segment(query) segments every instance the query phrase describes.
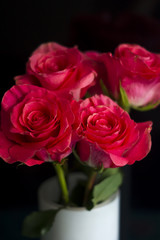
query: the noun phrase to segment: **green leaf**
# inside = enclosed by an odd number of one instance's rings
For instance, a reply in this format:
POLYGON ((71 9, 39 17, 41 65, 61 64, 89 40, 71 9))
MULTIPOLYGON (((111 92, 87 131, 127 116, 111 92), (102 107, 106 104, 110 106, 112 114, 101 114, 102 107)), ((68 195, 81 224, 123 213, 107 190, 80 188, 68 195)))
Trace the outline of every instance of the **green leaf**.
POLYGON ((153 109, 157 107, 160 103, 160 101, 157 101, 157 102, 153 104, 149 104, 145 106, 142 107, 130 106, 134 109, 140 111, 148 111, 153 109))
POLYGON ((129 100, 128 102, 128 97, 125 90, 124 89, 121 85, 121 82, 120 85, 120 97, 118 103, 119 101, 119 104, 124 110, 129 111, 130 107, 129 100))
POLYGON ((109 94, 108 90, 105 85, 102 79, 100 79, 100 84, 102 91, 104 95, 109 96, 109 94))
POLYGON ((111 177, 106 178, 94 187, 93 192, 93 197, 92 201, 95 207, 96 204, 106 200, 114 193, 117 191, 122 182, 122 175, 119 171, 118 173, 110 176, 111 177))
POLYGON ((116 174, 121 171, 120 168, 106 168, 106 170, 105 168, 103 172, 99 174, 99 178, 102 180, 106 178, 115 174, 116 174))
POLYGON ((22 227, 22 235, 26 237, 34 238, 39 237, 45 234, 49 231, 52 226, 54 219, 57 213, 60 209, 56 210, 55 210, 37 211, 32 213, 25 218, 22 227))

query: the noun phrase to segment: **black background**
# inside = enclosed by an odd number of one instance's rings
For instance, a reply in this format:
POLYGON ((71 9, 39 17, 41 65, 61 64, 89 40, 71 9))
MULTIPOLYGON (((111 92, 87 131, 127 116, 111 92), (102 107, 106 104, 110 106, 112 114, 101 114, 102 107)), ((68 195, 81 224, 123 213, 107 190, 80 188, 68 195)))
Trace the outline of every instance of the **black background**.
MULTIPOLYGON (((51 0, 41 1, 31 1, 21 0, 11 1, 7 0, 1 2, 1 21, 0 52, 1 59, 0 72, 0 96, 2 97, 5 91, 11 87, 14 83, 13 77, 24 73, 27 60, 32 51, 42 43, 50 41, 54 41, 69 47, 71 46, 78 45, 80 50, 84 51, 86 50, 109 51, 113 52, 115 47, 119 44, 124 42, 140 44, 151 51, 160 53, 160 4, 158 0, 120 1, 116 0, 108 1, 92 0, 70 1, 55 1, 51 0)), ((160 143, 160 106, 158 108, 148 112, 136 112, 132 111, 131 116, 137 121, 142 121, 153 120, 152 140, 153 144, 150 154, 143 160, 131 166, 124 168, 125 178, 124 185, 122 188, 122 197, 124 197, 125 207, 122 208, 128 218, 123 219, 124 227, 129 218, 126 212, 141 210, 152 211, 160 211, 159 181, 160 165, 159 155, 160 143)), ((37 200, 36 192, 39 185, 46 178, 53 175, 54 171, 49 164, 45 164, 29 168, 24 166, 17 167, 17 164, 10 165, 0 160, 0 209, 3 214, 9 210, 8 219, 13 209, 21 209, 36 208, 37 200)), ((125 239, 125 233, 121 238, 125 239)), ((20 237, 14 238, 11 239, 21 239, 20 237)), ((10 239, 4 236, 4 239, 10 239)))

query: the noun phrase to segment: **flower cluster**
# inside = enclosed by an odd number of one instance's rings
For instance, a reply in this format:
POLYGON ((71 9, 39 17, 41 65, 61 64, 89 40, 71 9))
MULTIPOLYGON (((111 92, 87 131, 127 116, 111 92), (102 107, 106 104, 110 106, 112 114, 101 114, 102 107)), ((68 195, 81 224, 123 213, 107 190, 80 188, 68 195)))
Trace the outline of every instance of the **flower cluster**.
MULTIPOLYGON (((137 110, 149 110, 156 107, 160 102, 160 55, 152 53, 138 45, 122 44, 116 48, 114 54, 108 53, 101 53, 94 51, 80 52, 77 47, 70 48, 51 42, 39 46, 31 55, 26 65, 26 74, 15 77, 15 84, 4 95, 1 104, 0 127, 0 156, 5 162, 10 163, 20 162, 29 166, 38 165, 47 162, 51 162, 55 169, 59 180, 62 194, 63 206, 70 205, 85 206, 89 211, 97 204, 104 201, 117 191, 122 182, 121 167, 132 164, 143 159, 149 152, 151 148, 151 137, 152 121, 137 123, 130 118, 129 110, 133 108, 137 110), (69 193, 66 179, 68 172, 66 166, 71 158, 67 157, 73 152, 72 164, 78 158, 80 169, 87 174, 84 186, 76 184, 76 188, 81 195, 77 204, 74 200, 74 190, 69 193)), ((24 220, 23 231, 24 236, 38 237, 48 231, 51 226, 55 216, 61 208, 57 210, 35 212, 24 220), (43 215, 45 220, 41 222, 43 215)))
POLYGON ((20 162, 30 166, 47 162, 60 162, 71 153, 75 146, 81 161, 92 167, 99 168, 110 168, 121 167, 127 164, 131 164, 144 158, 150 150, 151 146, 151 138, 150 134, 152 122, 137 123, 132 120, 127 112, 123 108, 125 101, 121 107, 120 102, 125 97, 127 106, 130 108, 145 109, 157 106, 160 100, 160 55, 152 53, 137 45, 122 44, 115 49, 114 56, 110 53, 86 52, 79 51, 77 47, 69 48, 65 47, 53 42, 40 45, 31 55, 26 65, 26 74, 15 77, 15 85, 4 94, 1 106, 0 145, 0 157, 9 163, 20 162), (106 96, 103 91, 104 87, 109 96, 106 96))

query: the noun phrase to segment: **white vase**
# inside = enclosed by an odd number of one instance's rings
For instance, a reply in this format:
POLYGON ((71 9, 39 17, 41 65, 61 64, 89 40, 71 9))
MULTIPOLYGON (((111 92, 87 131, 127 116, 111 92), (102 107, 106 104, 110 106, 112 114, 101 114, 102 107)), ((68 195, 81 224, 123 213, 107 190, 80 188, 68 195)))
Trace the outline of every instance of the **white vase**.
MULTIPOLYGON (((87 210, 83 207, 68 207, 59 211, 56 216, 52 227, 48 233, 41 238, 43 240, 119 240, 119 218, 120 198, 120 194, 118 190, 111 198, 104 202, 99 204, 90 211, 87 210)), ((59 197, 60 191, 59 186, 55 177, 49 179, 42 183, 38 191, 39 207, 40 210, 56 209, 61 206, 56 203, 59 197)), ((80 179, 82 179, 82 174, 72 174, 69 180, 69 185, 73 188, 76 182, 80 179)))

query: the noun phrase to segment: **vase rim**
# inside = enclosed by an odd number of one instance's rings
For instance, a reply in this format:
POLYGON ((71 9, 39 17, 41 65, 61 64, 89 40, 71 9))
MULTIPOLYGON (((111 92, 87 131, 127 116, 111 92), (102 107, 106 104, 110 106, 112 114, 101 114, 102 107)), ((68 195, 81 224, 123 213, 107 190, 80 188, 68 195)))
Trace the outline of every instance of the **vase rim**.
MULTIPOLYGON (((63 205, 59 204, 58 203, 51 200, 48 200, 43 194, 43 192, 48 182, 49 183, 50 183, 56 179, 56 176, 54 176, 52 177, 47 179, 43 182, 42 183, 39 188, 38 193, 39 197, 43 198, 44 201, 48 202, 48 206, 49 204, 52 209, 62 208, 62 210, 73 211, 89 211, 86 208, 86 207, 67 206, 64 208, 63 209, 63 205)), ((102 207, 110 203, 117 197, 119 197, 120 193, 120 191, 119 189, 114 193, 106 200, 94 206, 93 209, 97 209, 102 207)), ((72 177, 75 176, 79 175, 78 176, 82 177, 82 174, 80 173, 71 173, 72 177)), ((83 176, 84 178, 84 175, 83 176)))
MULTIPOLYGON (((119 190, 117 191, 113 194, 112 195, 111 197, 110 197, 106 200, 94 206, 93 209, 97 209, 102 207, 112 202, 119 194, 119 190)), ((76 207, 68 206, 64 209, 68 210, 66 209, 70 210, 77 211, 87 211, 85 210, 89 211, 85 208, 87 207, 76 207)), ((58 205, 61 206, 63 205, 58 205)))

